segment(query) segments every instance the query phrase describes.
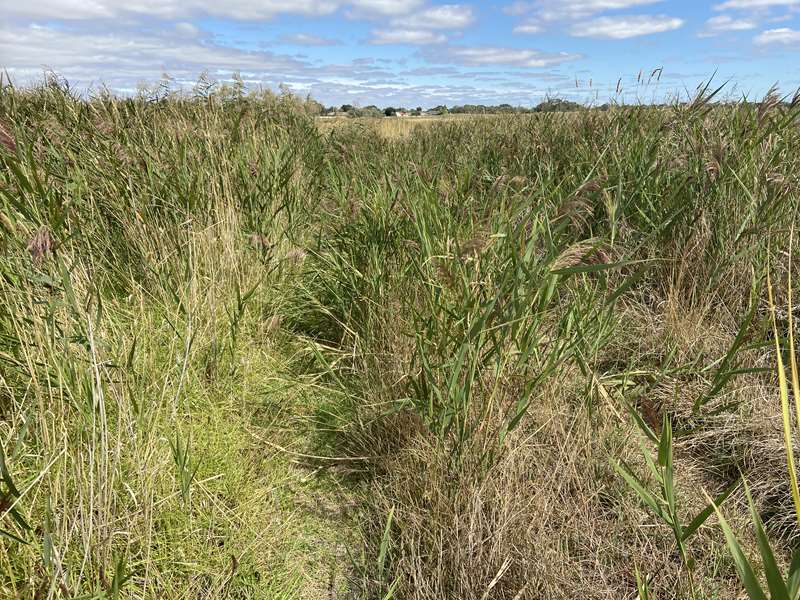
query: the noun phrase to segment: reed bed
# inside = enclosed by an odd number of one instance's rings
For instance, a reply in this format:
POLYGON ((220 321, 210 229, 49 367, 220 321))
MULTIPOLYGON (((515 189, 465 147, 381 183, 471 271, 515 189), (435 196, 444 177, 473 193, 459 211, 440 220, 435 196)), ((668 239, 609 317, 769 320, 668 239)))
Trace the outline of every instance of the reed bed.
POLYGON ((43 598, 524 598, 795 598, 799 581, 792 557, 798 538, 796 464, 793 282, 798 280, 791 239, 800 206, 798 100, 771 94, 759 103, 717 104, 714 90, 703 88, 693 101, 665 108, 623 107, 578 113, 447 119, 400 131, 354 120, 321 127, 292 96, 78 98, 52 82, 35 89, 0 89, 0 447, 0 596, 43 598), (785 353, 788 379, 774 367, 785 353))

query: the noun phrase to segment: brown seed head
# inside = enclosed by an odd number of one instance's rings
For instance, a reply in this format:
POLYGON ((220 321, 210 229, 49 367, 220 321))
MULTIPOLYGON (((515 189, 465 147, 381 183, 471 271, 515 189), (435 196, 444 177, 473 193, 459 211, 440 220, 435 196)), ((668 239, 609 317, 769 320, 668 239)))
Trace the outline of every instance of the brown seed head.
POLYGON ((459 258, 465 258, 471 256, 479 256, 487 246, 487 240, 482 237, 475 237, 463 243, 460 248, 459 258))
POLYGON ((263 250, 269 248, 269 241, 266 236, 257 233, 253 233, 249 235, 249 242, 252 247, 263 250))
POLYGON ((445 260, 439 259, 435 262, 437 274, 438 274, 439 278, 446 287, 455 287, 456 281, 449 268, 445 260))
POLYGON ((40 266, 44 259, 54 251, 55 247, 54 241, 48 226, 42 226, 36 233, 27 245, 27 249, 30 253, 33 261, 36 266, 40 266))
POLYGON ((579 196, 572 196, 559 207, 554 218, 554 222, 558 222, 564 219, 569 220, 573 227, 579 230, 587 229, 593 210, 593 206, 585 197, 579 196))
POLYGON ((13 234, 17 231, 14 223, 5 213, 0 212, 0 224, 9 234, 13 234))
POLYGON ((299 248, 294 248, 285 254, 285 260, 297 264, 302 263, 305 259, 307 255, 303 249, 299 248))
POLYGON ((0 147, 3 147, 12 153, 16 153, 16 143, 14 138, 9 127, 6 126, 2 123, 0 123, 0 147))
POLYGON ((589 239, 580 241, 568 247, 557 257, 552 266, 552 270, 558 270, 577 266, 583 264, 588 265, 605 264, 611 262, 611 258, 604 248, 599 240, 591 238, 589 239))
POLYGON ((282 317, 279 315, 274 315, 267 319, 264 327, 267 334, 272 334, 279 330, 282 324, 282 317))
POLYGON ((590 179, 579 186, 575 193, 576 196, 581 196, 585 194, 598 191, 602 188, 600 184, 597 180, 590 179))

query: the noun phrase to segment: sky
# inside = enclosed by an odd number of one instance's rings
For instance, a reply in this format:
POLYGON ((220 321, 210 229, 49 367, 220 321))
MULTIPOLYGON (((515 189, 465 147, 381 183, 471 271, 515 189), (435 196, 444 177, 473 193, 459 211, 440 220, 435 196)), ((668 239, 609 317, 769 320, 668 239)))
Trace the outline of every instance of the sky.
POLYGON ((658 102, 691 95, 697 86, 713 77, 727 98, 761 98, 774 83, 787 95, 800 85, 800 0, 555 0, 462 2, 419 0, 0 0, 0 66, 17 86, 38 82, 49 70, 66 79, 75 90, 87 94, 104 86, 122 95, 167 79, 171 89, 189 91, 204 71, 215 81, 226 82, 237 72, 250 88, 277 88, 281 83, 299 95, 309 95, 326 105, 430 106, 472 103, 531 106, 549 97, 569 98, 586 104, 658 102))

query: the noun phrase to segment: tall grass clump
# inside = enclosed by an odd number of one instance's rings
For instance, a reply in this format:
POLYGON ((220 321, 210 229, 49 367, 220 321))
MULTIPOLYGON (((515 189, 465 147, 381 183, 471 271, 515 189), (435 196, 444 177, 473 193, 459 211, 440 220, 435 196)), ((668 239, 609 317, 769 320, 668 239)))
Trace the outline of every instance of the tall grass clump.
POLYGON ((781 414, 764 400, 770 387, 768 309, 761 294, 770 238, 785 244, 797 208, 797 181, 792 172, 798 102, 771 94, 760 103, 715 104, 719 92, 706 87, 693 100, 660 110, 631 106, 604 112, 445 122, 376 148, 360 124, 344 124, 325 133, 338 163, 360 175, 355 181, 331 166, 321 202, 318 243, 305 267, 305 286, 292 311, 303 316, 297 324, 330 344, 327 377, 338 379, 350 394, 334 420, 342 433, 329 439, 336 451, 376 457, 361 470, 368 484, 364 535, 375 556, 391 513, 390 580, 402 597, 621 597, 642 592, 654 597, 736 597, 739 587, 722 532, 706 523, 715 513, 705 493, 741 508, 740 472, 747 478, 755 503, 787 544, 794 534, 780 489, 780 462, 764 451, 783 445, 770 421, 781 414), (658 461, 647 461, 637 442, 642 425, 657 442, 656 431, 674 432, 658 461), (640 494, 632 491, 613 466, 620 463, 640 494), (655 481, 660 497, 649 491, 655 481))
MULTIPOLYGON (((746 489, 747 501, 758 544, 758 553, 761 559, 766 586, 762 585, 755 569, 743 550, 739 540, 719 509, 717 513, 740 580, 750 599, 796 598, 800 593, 800 555, 795 547, 788 571, 783 573, 749 489, 746 489)), ((800 525, 800 500, 795 463, 795 441, 800 422, 800 380, 794 340, 794 307, 792 301, 792 278, 790 269, 787 284, 787 329, 788 359, 784 360, 780 332, 778 328, 771 276, 767 274, 768 299, 776 354, 777 371, 783 434, 790 489, 796 525, 800 525), (794 428, 791 412, 790 388, 795 407, 794 428)), ((791 261, 792 241, 790 237, 789 253, 791 261)))
POLYGON ((305 550, 322 524, 294 509, 305 476, 262 438, 285 448, 292 434, 269 426, 288 407, 307 402, 283 383, 293 366, 292 351, 277 351, 283 339, 275 321, 292 268, 294 204, 315 192, 316 183, 304 173, 318 162, 313 144, 298 146, 291 141, 303 135, 313 141, 315 129, 299 103, 287 97, 253 100, 218 97, 116 98, 103 94, 88 100, 78 98, 58 82, 48 81, 37 89, 0 89, 0 117, 6 142, 0 152, 0 214, 2 218, 0 297, 0 597, 119 597, 296 597, 308 582, 327 577, 304 567, 305 550))

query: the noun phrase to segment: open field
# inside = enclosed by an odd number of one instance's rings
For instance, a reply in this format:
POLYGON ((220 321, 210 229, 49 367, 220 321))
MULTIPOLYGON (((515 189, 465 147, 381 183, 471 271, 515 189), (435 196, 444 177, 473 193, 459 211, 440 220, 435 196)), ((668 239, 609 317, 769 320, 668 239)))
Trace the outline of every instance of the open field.
POLYGON ((497 119, 498 115, 449 115, 375 118, 365 117, 358 118, 342 117, 317 117, 315 121, 321 133, 328 134, 334 129, 344 127, 361 127, 367 129, 387 138, 406 137, 419 128, 426 128, 434 125, 446 123, 467 123, 472 120, 485 119, 497 119))
MULTIPOLYGON (((765 553, 748 508, 744 477, 780 568, 788 567, 798 536, 784 446, 775 331, 791 331, 796 308, 790 303, 791 236, 800 203, 798 107, 770 99, 760 104, 715 107, 704 98, 666 110, 640 108, 510 117, 316 122, 293 97, 223 100, 74 99, 56 86, 0 92, 0 598, 600 599, 745 597, 738 560, 724 534, 734 531, 751 560, 765 553), (722 509, 730 530, 713 513, 690 525, 713 497, 727 490, 722 509), (775 326, 766 288, 768 272, 774 285, 775 326)), ((754 559, 755 577, 773 576, 754 559)))

